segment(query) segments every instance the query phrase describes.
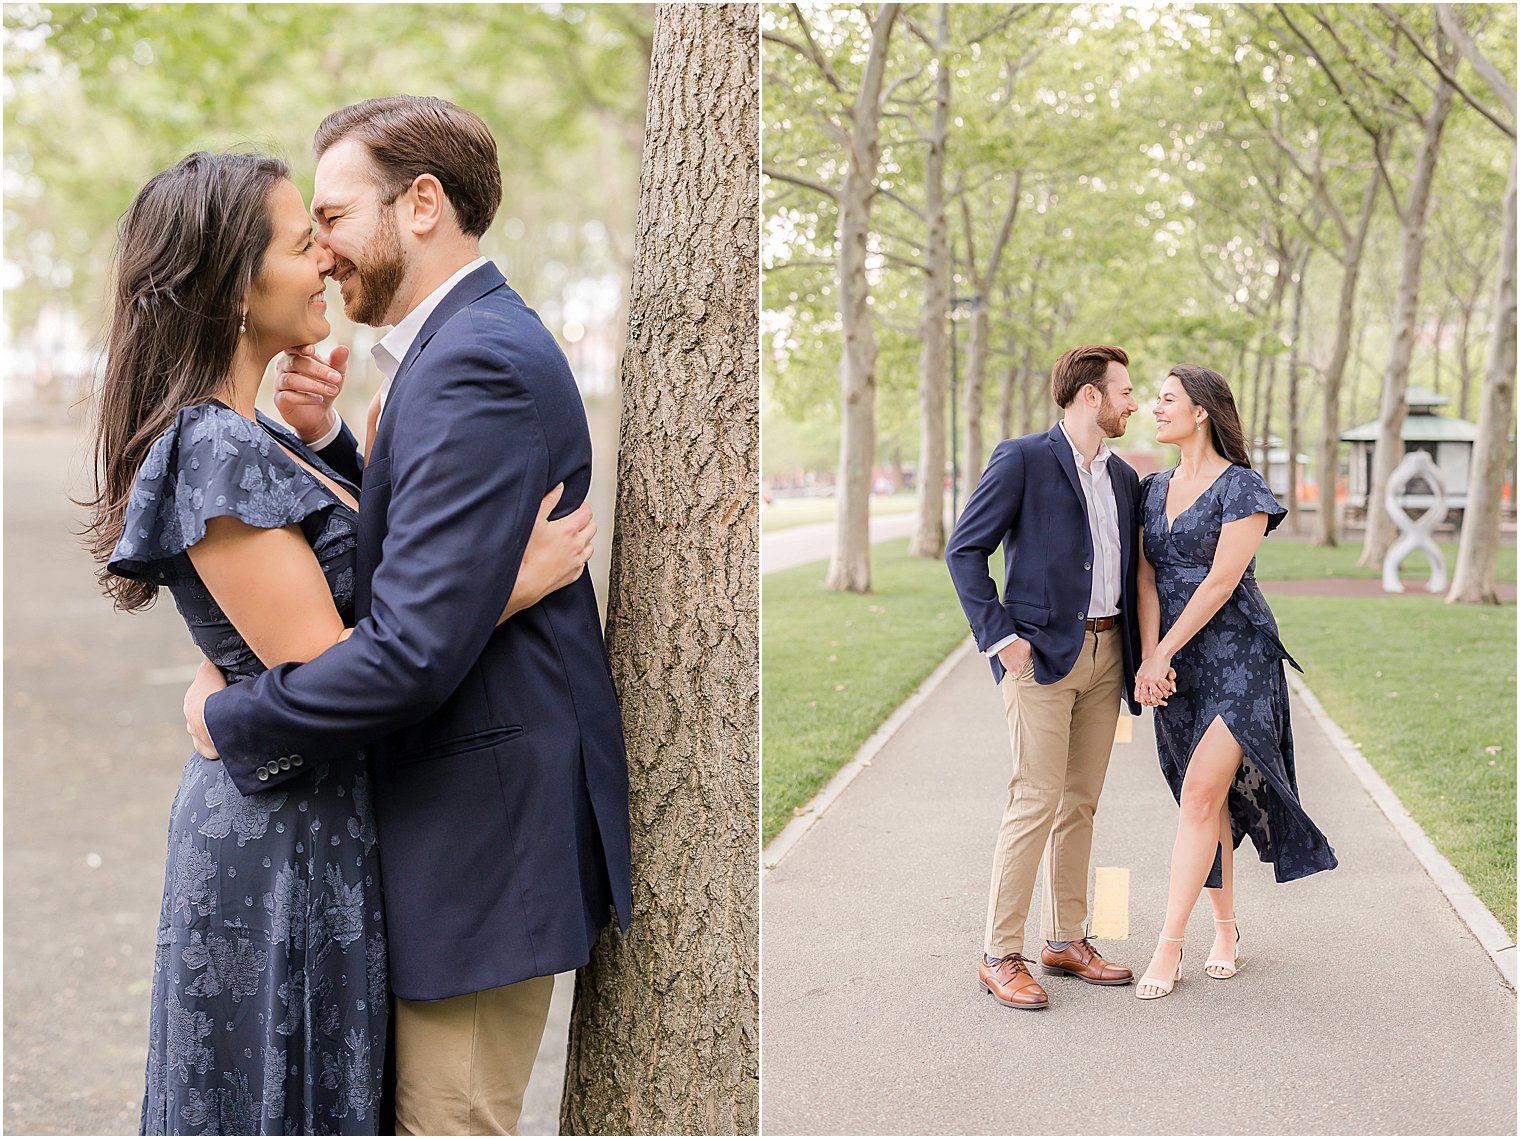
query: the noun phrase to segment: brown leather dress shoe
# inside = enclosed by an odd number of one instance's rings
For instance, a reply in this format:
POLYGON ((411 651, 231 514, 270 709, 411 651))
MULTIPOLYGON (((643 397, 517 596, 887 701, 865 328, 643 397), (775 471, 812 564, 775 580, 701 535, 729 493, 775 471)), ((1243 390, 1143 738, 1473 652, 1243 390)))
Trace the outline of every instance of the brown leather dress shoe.
POLYGON ((1070 974, 1089 984, 1104 985, 1123 985, 1131 983, 1134 975, 1130 969, 1107 962, 1087 940, 1083 938, 1072 942, 1063 950, 1055 950, 1047 944, 1042 950, 1040 957, 1043 972, 1049 975, 1070 974))
POLYGON ((989 965, 984 954, 979 966, 979 979, 981 987, 1005 1006, 1018 1009, 1042 1009, 1048 1005, 1048 996, 1029 971, 1022 955, 1015 953, 1001 958, 989 965))

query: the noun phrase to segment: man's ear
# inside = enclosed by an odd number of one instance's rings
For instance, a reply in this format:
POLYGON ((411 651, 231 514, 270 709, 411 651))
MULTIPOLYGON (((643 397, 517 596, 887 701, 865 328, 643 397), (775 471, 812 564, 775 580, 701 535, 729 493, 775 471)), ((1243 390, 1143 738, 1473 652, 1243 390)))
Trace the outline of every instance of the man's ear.
POLYGON ((411 208, 410 228, 414 235, 422 236, 435 230, 443 220, 448 207, 447 199, 440 181, 432 174, 425 173, 418 176, 406 192, 411 208))

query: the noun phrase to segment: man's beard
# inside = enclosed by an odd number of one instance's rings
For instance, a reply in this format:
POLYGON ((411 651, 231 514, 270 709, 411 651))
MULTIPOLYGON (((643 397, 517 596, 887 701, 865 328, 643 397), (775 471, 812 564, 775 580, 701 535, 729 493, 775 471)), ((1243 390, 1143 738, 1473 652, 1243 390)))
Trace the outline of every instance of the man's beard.
POLYGON ((1125 431, 1125 425, 1119 409, 1108 400, 1106 393, 1096 415, 1096 423, 1108 438, 1117 438, 1122 437, 1125 431))
POLYGON ((352 301, 345 302, 345 314, 357 324, 376 325, 386 323, 385 318, 405 277, 405 263, 393 216, 388 209, 382 209, 380 222, 361 252, 362 262, 354 262, 354 274, 358 288, 352 301))

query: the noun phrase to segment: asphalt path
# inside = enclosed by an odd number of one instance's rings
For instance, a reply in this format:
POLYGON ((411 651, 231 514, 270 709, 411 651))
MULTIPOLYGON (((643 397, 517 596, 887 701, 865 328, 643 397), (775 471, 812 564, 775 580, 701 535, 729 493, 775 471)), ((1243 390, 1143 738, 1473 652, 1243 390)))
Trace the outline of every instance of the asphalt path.
MULTIPOLYGON (((832 555, 836 526, 832 521, 791 527, 761 535, 761 574, 786 569, 827 558, 832 555)), ((870 539, 873 544, 895 538, 910 536, 914 531, 916 516, 912 512, 873 517, 870 521, 870 539)))
MULTIPOLYGON (((763 1131, 768 1134, 1515 1134, 1516 1122, 1516 996, 1310 716, 1295 706, 1298 775, 1304 804, 1338 850, 1337 870, 1280 886, 1246 841, 1236 862, 1244 969, 1231 981, 1208 980, 1201 970, 1213 936, 1207 904, 1201 901, 1188 929, 1183 979, 1169 998, 1141 1003, 1129 987, 1089 987, 1072 978, 1041 978, 1051 997, 1043 1012, 1004 1009, 976 984, 992 850, 1010 765, 1001 705, 980 657, 964 658, 763 882, 763 1131)), ((1093 866, 1130 870, 1126 938, 1096 942, 1107 957, 1140 972, 1149 960, 1163 913, 1176 807, 1158 769, 1149 719, 1133 722, 1132 742, 1116 745, 1097 821, 1093 866)), ((1036 908, 1026 945, 1039 946, 1036 908)))
MULTIPOLYGON (((4 1130, 11 1134, 128 1134, 137 1130, 143 1085, 154 939, 162 891, 168 813, 189 748, 179 707, 199 656, 167 595, 145 613, 118 615, 97 588, 93 564, 70 533, 84 516, 67 498, 84 493, 87 469, 77 428, 52 427, 7 428, 4 437, 4 1130)), ((520 1126, 524 1134, 556 1134, 573 975, 558 977, 550 1019, 520 1126)), ((610 488, 596 510, 610 518, 610 488)))

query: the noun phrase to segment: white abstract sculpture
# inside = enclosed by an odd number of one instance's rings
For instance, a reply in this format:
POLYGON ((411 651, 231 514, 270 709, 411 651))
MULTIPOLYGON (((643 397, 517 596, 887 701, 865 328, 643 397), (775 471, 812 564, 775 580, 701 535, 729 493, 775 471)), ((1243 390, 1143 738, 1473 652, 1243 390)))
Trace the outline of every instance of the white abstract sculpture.
POLYGON ((1385 503, 1390 516, 1401 533, 1387 551, 1383 566, 1383 588, 1385 592, 1402 593, 1404 589, 1398 573, 1400 564, 1410 553, 1421 551, 1427 555, 1432 570, 1426 589, 1436 595, 1447 590, 1447 575, 1444 555, 1433 538, 1434 529, 1444 520, 1447 508, 1444 488, 1438 469, 1427 452, 1416 451, 1407 454, 1392 474, 1386 490, 1385 503), (1402 498, 1407 488, 1415 479, 1423 479, 1432 489, 1434 502, 1419 519, 1411 519, 1403 507, 1402 498))

